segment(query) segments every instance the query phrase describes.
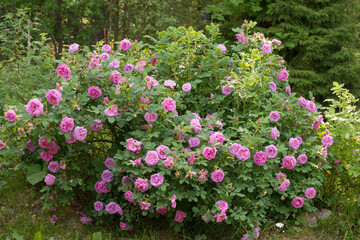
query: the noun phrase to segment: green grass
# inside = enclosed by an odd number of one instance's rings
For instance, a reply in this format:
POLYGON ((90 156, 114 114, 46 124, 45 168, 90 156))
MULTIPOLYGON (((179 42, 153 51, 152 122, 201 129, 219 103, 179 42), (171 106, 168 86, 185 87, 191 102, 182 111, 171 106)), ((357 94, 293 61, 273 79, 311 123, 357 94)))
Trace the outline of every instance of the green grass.
MULTIPOLYGON (((78 210, 76 206, 71 206, 64 208, 60 211, 41 211, 42 203, 40 199, 39 188, 33 186, 26 181, 24 172, 11 170, 10 166, 2 166, 0 169, 0 239, 9 239, 22 240, 33 239, 37 240, 46 239, 82 239, 96 240, 119 239, 195 239, 199 240, 212 239, 240 239, 239 234, 234 234, 235 230, 228 226, 224 228, 225 225, 211 225, 207 228, 200 229, 195 235, 194 230, 190 230, 179 233, 175 233, 163 223, 154 221, 148 224, 144 224, 140 226, 135 226, 135 230, 131 232, 121 232, 118 223, 107 224, 102 226, 96 226, 95 224, 87 225, 81 224, 79 214, 76 213, 78 210), (49 221, 49 217, 55 214, 59 219, 54 226, 49 221)), ((311 228, 306 227, 304 219, 295 221, 287 220, 283 229, 279 229, 275 228, 274 223, 262 227, 260 239, 283 240, 287 239, 312 240, 317 240, 338 239, 345 240, 360 239, 360 221, 358 215, 359 211, 357 202, 353 202, 340 210, 333 209, 334 214, 328 219, 322 222, 318 222, 318 226, 311 228)))

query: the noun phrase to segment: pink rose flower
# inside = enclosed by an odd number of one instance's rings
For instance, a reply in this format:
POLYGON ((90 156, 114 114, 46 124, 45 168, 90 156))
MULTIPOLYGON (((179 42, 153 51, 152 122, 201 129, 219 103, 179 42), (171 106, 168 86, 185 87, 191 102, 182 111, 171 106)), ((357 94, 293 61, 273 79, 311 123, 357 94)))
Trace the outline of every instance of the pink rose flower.
POLYGON ((141 208, 141 210, 149 210, 149 208, 151 205, 151 203, 148 203, 140 201, 138 202, 141 208))
POLYGON ((151 175, 151 179, 150 180, 151 185, 155 187, 158 187, 162 185, 164 181, 164 176, 163 176, 158 173, 156 174, 151 175))
POLYGON ((114 167, 116 164, 113 158, 107 158, 104 163, 104 164, 107 168, 114 167))
POLYGON ((46 94, 46 98, 49 103, 53 105, 58 105, 62 100, 62 96, 61 92, 57 91, 59 90, 50 89, 46 94))
POLYGON ((304 203, 304 199, 301 197, 297 197, 293 198, 291 202, 293 207, 296 208, 300 208, 302 207, 304 203))
POLYGON ((100 201, 98 201, 94 203, 94 209, 99 212, 100 211, 103 209, 103 203, 100 201))
MULTIPOLYGON (((224 134, 220 132, 216 132, 212 134, 209 139, 209 143, 214 143, 212 142, 220 143, 224 143, 222 142, 226 141, 226 139, 224 135, 222 135, 224 134)), ((217 146, 219 146, 218 144, 217 146)))
POLYGON ((127 145, 126 146, 127 150, 134 152, 141 150, 141 148, 142 142, 136 140, 132 138, 126 140, 127 145))
POLYGON ((113 69, 118 69, 120 65, 120 62, 116 59, 113 60, 113 61, 109 63, 109 67, 113 69))
POLYGON ((136 201, 137 200, 133 198, 132 193, 132 192, 128 190, 126 191, 125 191, 124 195, 125 199, 129 201, 131 203, 135 203, 136 201))
POLYGON ((51 161, 48 166, 48 170, 53 173, 57 173, 59 171, 60 167, 59 163, 56 161, 51 161))
POLYGON ((276 39, 274 39, 273 38, 272 43, 278 44, 276 45, 281 45, 282 42, 276 39))
POLYGON ((184 218, 186 218, 187 215, 188 214, 182 211, 178 211, 177 209, 176 214, 174 220, 175 221, 180 223, 183 222, 184 218))
POLYGON ((26 146, 28 150, 32 152, 36 150, 37 147, 36 147, 34 143, 29 140, 26 146))
POLYGON ((69 52, 72 53, 73 53, 79 50, 79 45, 75 43, 74 43, 70 45, 69 48, 69 52))
POLYGON ((161 145, 156 148, 156 152, 159 158, 161 159, 165 159, 167 155, 170 151, 170 150, 167 146, 163 145, 161 145))
POLYGON ((42 153, 40 154, 42 159, 47 162, 50 162, 48 161, 52 160, 53 156, 51 153, 43 151, 44 152, 40 152, 42 153))
POLYGON ((60 150, 60 146, 55 143, 57 142, 52 141, 51 142, 47 144, 47 148, 49 153, 54 155, 55 154, 59 151, 57 150, 60 150))
POLYGON ((124 39, 120 42, 120 48, 125 51, 126 51, 132 46, 131 42, 127 39, 126 38, 124 39))
POLYGON ((301 164, 305 164, 307 161, 307 155, 305 154, 300 154, 297 158, 297 163, 301 164))
POLYGON ((239 33, 241 34, 236 34, 236 37, 239 42, 248 42, 249 41, 245 36, 243 32, 239 33))
POLYGON ((176 195, 174 194, 173 196, 169 198, 170 202, 171 200, 172 208, 176 208, 176 195))
POLYGON ((250 158, 250 152, 249 148, 242 146, 241 145, 236 155, 239 160, 244 161, 245 161, 250 158))
POLYGON ((341 160, 342 159, 337 159, 333 162, 336 164, 340 164, 341 160))
POLYGON ((321 142, 324 147, 326 148, 331 146, 332 144, 333 146, 334 141, 332 136, 328 135, 327 135, 325 136, 324 136, 321 142))
POLYGON ((15 112, 16 111, 14 111, 10 109, 6 112, 5 112, 4 116, 6 117, 7 121, 11 122, 15 122, 17 120, 17 116, 15 112))
POLYGON ((121 73, 120 73, 116 71, 114 72, 110 75, 110 81, 114 83, 118 83, 120 82, 122 77, 121 73))
POLYGON ((162 162, 163 164, 171 169, 173 169, 173 167, 175 163, 176 162, 174 162, 172 157, 165 157, 167 158, 163 161, 162 162))
POLYGON ((221 53, 225 53, 227 49, 225 45, 221 44, 218 44, 217 47, 219 49, 223 52, 221 53))
POLYGON ((212 181, 217 182, 215 183, 221 182, 223 181, 225 173, 224 175, 224 173, 221 169, 217 169, 219 170, 216 170, 212 173, 210 177, 212 181))
POLYGON ((289 141, 289 147, 290 147, 296 150, 297 149, 298 149, 301 143, 300 142, 298 138, 290 138, 289 141))
POLYGON ((76 128, 75 126, 74 133, 76 140, 81 141, 82 141, 86 138, 87 134, 87 129, 86 129, 83 127, 77 126, 76 128))
POLYGON ((65 78, 69 78, 71 76, 71 72, 70 68, 66 67, 68 66, 64 64, 61 64, 61 65, 57 67, 57 74, 61 77, 65 78))
POLYGON ((225 211, 221 211, 221 212, 214 215, 214 218, 216 218, 216 222, 222 222, 223 220, 227 220, 227 216, 225 211))
POLYGON ((145 120, 149 123, 151 122, 155 122, 157 120, 158 114, 154 112, 149 113, 147 112, 144 116, 145 120))
POLYGON ((108 183, 112 181, 114 176, 111 171, 107 169, 108 170, 104 170, 101 176, 102 181, 103 181, 108 183))
POLYGON ((294 156, 285 156, 282 161, 281 166, 282 164, 282 168, 293 169, 296 165, 296 160, 294 156))
POLYGON ((305 197, 309 199, 313 199, 316 195, 316 191, 312 186, 311 188, 307 188, 305 191, 305 197))
POLYGON ((96 132, 102 129, 103 126, 101 121, 100 119, 96 119, 92 121, 96 123, 97 124, 91 124, 89 125, 89 129, 95 132, 96 132))
POLYGON ((176 101, 175 101, 171 98, 169 97, 165 99, 161 104, 164 108, 165 111, 174 111, 176 108, 176 101))
POLYGON ((112 46, 106 44, 102 46, 102 51, 105 52, 110 53, 112 48, 110 47, 112 46))
POLYGON ((278 152, 277 148, 272 144, 268 146, 265 149, 266 154, 267 158, 272 159, 276 157, 278 152))
POLYGON ((43 107, 44 107, 42 103, 36 98, 31 100, 30 100, 26 106, 25 104, 25 108, 28 113, 33 116, 38 117, 42 112, 43 114, 43 107))
POLYGON ((271 92, 275 92, 276 90, 276 84, 274 82, 270 82, 269 87, 267 87, 273 91, 271 92))
POLYGON ((275 122, 279 121, 280 117, 280 115, 278 111, 272 111, 271 113, 270 111, 269 117, 271 122, 275 122))
POLYGON ((231 91, 230 86, 224 86, 222 89, 222 94, 225 95, 230 95, 231 93, 231 91))
POLYGON ((107 186, 106 188, 107 182, 102 181, 98 181, 94 186, 95 191, 98 193, 109 193, 111 190, 111 188, 107 188, 107 186))
POLYGON ((105 115, 110 116, 114 116, 118 115, 118 111, 116 110, 118 110, 118 106, 114 104, 115 105, 113 105, 108 108, 104 110, 105 115))
POLYGON ((272 52, 271 45, 267 44, 263 44, 262 49, 263 52, 267 54, 271 53, 272 52))
POLYGON ((195 147, 199 147, 200 143, 200 142, 199 138, 194 137, 190 137, 190 140, 189 138, 188 143, 191 148, 195 147))
POLYGON ((106 205, 105 209, 109 214, 113 214, 118 213, 121 215, 123 215, 123 211, 120 206, 120 205, 114 202, 110 202, 110 203, 106 205))
POLYGON ((159 214, 164 215, 167 213, 167 206, 162 207, 164 208, 159 208, 156 210, 159 214))
POLYGON ((132 72, 134 70, 134 66, 131 64, 126 64, 123 69, 124 71, 128 73, 128 72, 132 72))
POLYGON ((122 231, 132 231, 133 230, 133 226, 130 226, 125 223, 121 222, 120 223, 120 227, 122 231))
POLYGON ((5 147, 5 143, 4 140, 0 140, 0 150, 4 148, 5 147))
POLYGON ((139 69, 137 70, 141 72, 145 70, 144 67, 144 65, 145 67, 147 63, 145 62, 147 61, 138 61, 135 67, 135 69, 139 69))
POLYGON ((204 148, 202 154, 207 160, 209 160, 214 159, 216 155, 217 149, 214 147, 212 147, 212 148, 208 146, 204 148))
POLYGON ((66 143, 71 144, 75 142, 76 142, 77 139, 76 138, 74 132, 71 132, 70 135, 70 139, 65 139, 65 141, 66 143))
POLYGON ((182 86, 182 90, 185 92, 190 92, 191 90, 191 85, 188 81, 188 83, 186 83, 182 86))
POLYGON ((151 151, 147 152, 145 159, 145 161, 149 166, 153 166, 156 165, 159 160, 159 157, 156 151, 151 151))
POLYGON ((54 175, 48 174, 47 175, 44 180, 47 185, 50 186, 54 184, 55 182, 56 177, 54 175))
POLYGON ((148 180, 147 179, 137 178, 135 182, 135 189, 136 187, 139 191, 143 192, 147 191, 149 187, 148 182, 148 180))
POLYGON ((233 143, 231 148, 229 148, 230 153, 234 155, 237 155, 238 151, 239 153, 240 147, 243 147, 239 144, 235 143, 233 143))
POLYGON ((62 132, 71 132, 74 126, 74 121, 73 119, 68 117, 64 117, 61 122, 60 124, 60 128, 62 132))
POLYGON ((99 98, 102 94, 102 92, 99 87, 96 86, 92 86, 88 88, 88 95, 91 99, 95 99, 99 98))
POLYGON ((149 76, 147 76, 145 77, 146 81, 146 84, 148 88, 148 90, 151 90, 151 86, 157 86, 159 85, 158 81, 156 81, 153 77, 149 76))
POLYGON ((305 107, 307 110, 315 113, 318 112, 318 111, 314 102, 310 101, 307 101, 307 103, 305 107))
POLYGON ((271 129, 271 139, 275 139, 275 140, 280 136, 280 132, 278 131, 276 127, 272 128, 271 129))
POLYGON ((291 95, 291 88, 289 87, 285 87, 285 92, 289 95, 291 95))
POLYGON ((192 119, 190 122, 190 125, 194 130, 197 134, 202 130, 201 124, 199 119, 195 118, 196 119, 192 119))
POLYGON ((226 211, 228 208, 228 203, 226 201, 220 200, 218 201, 214 204, 218 205, 218 206, 221 211, 226 211))
POLYGON ((298 99, 301 105, 301 106, 306 107, 308 103, 308 100, 304 99, 306 98, 301 97, 298 99))
POLYGON ((283 70, 281 70, 281 72, 277 75, 277 79, 280 81, 286 81, 288 79, 289 75, 290 74, 286 71, 286 67, 285 66, 283 70))
POLYGON ((254 163, 259 166, 262 164, 265 164, 267 159, 266 153, 261 151, 260 151, 256 153, 255 152, 254 159, 254 163))
POLYGON ((279 171, 277 175, 276 176, 276 180, 280 183, 287 179, 287 175, 279 171))
POLYGON ((290 181, 288 179, 284 179, 284 181, 283 181, 278 189, 280 190, 278 191, 286 191, 287 187, 290 185, 290 181))
POLYGON ((169 87, 173 89, 174 89, 174 88, 176 85, 177 84, 173 81, 171 80, 167 80, 164 82, 164 86, 169 87))

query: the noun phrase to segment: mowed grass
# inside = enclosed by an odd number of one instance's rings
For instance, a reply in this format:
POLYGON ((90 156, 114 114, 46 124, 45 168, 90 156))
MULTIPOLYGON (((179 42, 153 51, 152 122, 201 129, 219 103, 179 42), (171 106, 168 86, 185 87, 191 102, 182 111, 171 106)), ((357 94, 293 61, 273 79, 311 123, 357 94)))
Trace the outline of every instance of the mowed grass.
MULTIPOLYGON (((85 225, 80 222, 79 210, 77 206, 70 206, 57 211, 41 211, 42 205, 38 187, 33 186, 26 181, 25 173, 21 171, 12 171, 7 169, 3 166, 0 170, 1 181, 6 183, 0 187, 0 239, 9 239, 22 240, 33 239, 37 240, 46 239, 65 239, 63 240, 76 239, 103 240, 108 239, 194 239, 200 240, 211 239, 241 239, 242 233, 234 234, 235 230, 231 226, 225 225, 202 227, 195 233, 193 229, 179 233, 176 233, 164 223, 157 221, 152 221, 147 224, 143 224, 139 226, 134 226, 135 230, 131 232, 122 232, 118 223, 113 223, 100 226, 93 224, 85 225), (54 225, 50 223, 49 219, 52 215, 56 215, 59 219, 54 225)), ((317 226, 312 228, 306 227, 305 219, 296 222, 292 221, 285 222, 284 229, 279 229, 275 227, 275 223, 270 223, 262 228, 261 232, 260 239, 283 240, 289 239, 308 240, 317 240, 338 239, 345 240, 360 239, 360 233, 359 223, 354 220, 354 215, 339 212, 335 212, 330 218, 325 221, 319 222, 317 226)), ((354 204, 355 209, 346 209, 352 212, 359 213, 356 203, 354 204)))

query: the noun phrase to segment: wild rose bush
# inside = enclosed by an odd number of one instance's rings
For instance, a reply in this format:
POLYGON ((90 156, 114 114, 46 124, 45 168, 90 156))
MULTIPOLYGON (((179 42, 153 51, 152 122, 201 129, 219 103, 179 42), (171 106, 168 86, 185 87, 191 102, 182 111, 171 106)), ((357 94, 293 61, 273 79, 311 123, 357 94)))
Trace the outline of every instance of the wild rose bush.
POLYGON ((209 26, 207 36, 190 28, 172 28, 159 33, 152 46, 125 39, 119 43, 119 50, 114 51, 114 45, 97 45, 92 53, 87 47, 80 49, 78 45, 72 45, 63 60, 57 62, 58 84, 51 89, 38 90, 24 108, 5 109, 5 116, 2 120, 6 128, 1 146, 3 153, 21 151, 24 167, 28 169, 28 180, 34 184, 41 182, 45 209, 58 208, 74 199, 84 206, 83 223, 110 221, 120 224, 121 230, 132 230, 139 222, 139 216, 166 219, 177 231, 186 223, 201 221, 205 224, 232 224, 243 229, 252 228, 250 236, 258 236, 260 225, 272 219, 279 220, 304 210, 315 211, 314 205, 324 180, 326 170, 331 168, 333 161, 327 161, 327 149, 334 142, 331 133, 321 134, 318 126, 324 127, 322 117, 318 113, 315 103, 291 92, 288 82, 289 74, 281 57, 275 54, 277 48, 281 47, 281 41, 266 39, 262 33, 249 33, 254 24, 246 22, 236 32, 234 45, 218 44, 219 34, 217 26, 209 26))

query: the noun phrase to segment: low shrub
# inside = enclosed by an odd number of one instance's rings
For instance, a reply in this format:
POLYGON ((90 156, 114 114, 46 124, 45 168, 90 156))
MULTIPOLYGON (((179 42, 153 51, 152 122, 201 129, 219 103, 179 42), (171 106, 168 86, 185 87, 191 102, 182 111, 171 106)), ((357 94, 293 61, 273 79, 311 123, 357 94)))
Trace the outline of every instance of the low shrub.
POLYGON ((39 89, 24 108, 5 108, 5 116, 1 120, 6 128, 3 132, 2 153, 20 151, 23 167, 28 169, 27 178, 33 185, 41 182, 45 209, 58 208, 75 200, 83 205, 84 209, 81 219, 83 223, 113 221, 120 225, 121 230, 130 230, 142 221, 142 215, 149 219, 160 218, 169 222, 177 231, 187 222, 221 223, 232 224, 243 232, 251 227, 250 236, 258 236, 261 224, 274 220, 280 220, 303 211, 314 211, 320 188, 324 182, 326 171, 332 168, 333 161, 326 158, 327 148, 333 144, 332 133, 325 132, 325 126, 313 100, 307 100, 292 93, 288 83, 288 74, 282 58, 274 53, 281 45, 280 41, 266 39, 262 33, 251 33, 254 22, 245 22, 241 28, 235 29, 237 39, 233 46, 218 44, 219 34, 217 26, 208 26, 206 35, 191 28, 171 28, 158 34, 151 46, 125 39, 119 43, 119 51, 112 51, 113 45, 97 45, 92 53, 87 46, 80 49, 78 45, 71 45, 63 60, 57 61, 57 84, 51 89, 39 89))

